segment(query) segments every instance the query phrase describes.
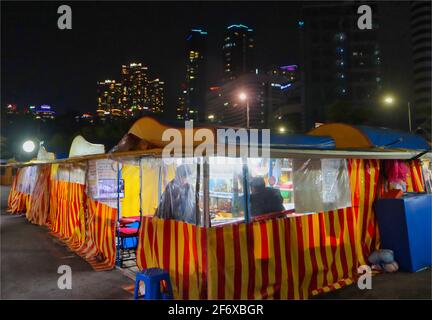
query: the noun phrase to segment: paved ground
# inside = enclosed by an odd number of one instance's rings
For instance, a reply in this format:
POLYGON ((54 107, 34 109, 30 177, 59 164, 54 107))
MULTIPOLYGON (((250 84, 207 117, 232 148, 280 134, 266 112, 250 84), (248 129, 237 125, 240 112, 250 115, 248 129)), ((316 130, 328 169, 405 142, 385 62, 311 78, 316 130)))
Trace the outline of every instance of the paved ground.
POLYGON ((432 299, 432 284, 431 269, 430 269, 413 273, 400 272, 389 274, 379 274, 373 277, 372 278, 372 290, 360 290, 356 284, 328 293, 317 296, 313 299, 428 299, 432 299))
MULTIPOLYGON (((0 298, 5 299, 131 299, 132 295, 122 289, 122 285, 131 285, 132 281, 117 270, 101 272, 96 272, 82 259, 70 251, 59 241, 48 235, 47 229, 30 224, 23 216, 13 216, 5 214, 5 204, 8 190, 2 186, 1 193, 1 212, 0 221, 1 243, 1 259, 0 298), (59 290, 57 286, 58 277, 57 268, 65 264, 72 267, 72 290, 59 290)), ((432 289, 431 269, 412 274, 400 272, 392 274, 381 274, 372 278, 372 290, 359 290, 356 284, 333 292, 314 297, 314 299, 432 299, 432 289)))
POLYGON ((47 229, 28 223, 24 216, 5 215, 4 200, 7 195, 7 191, 3 186, 1 190, 2 206, 0 220, 1 246, 1 258, 0 299, 133 299, 132 295, 124 290, 121 287, 133 283, 118 270, 97 272, 93 271, 89 264, 72 252, 59 241, 50 236, 47 229), (60 265, 69 265, 72 270, 72 290, 60 290, 57 285, 58 278, 62 276, 56 272, 60 265))

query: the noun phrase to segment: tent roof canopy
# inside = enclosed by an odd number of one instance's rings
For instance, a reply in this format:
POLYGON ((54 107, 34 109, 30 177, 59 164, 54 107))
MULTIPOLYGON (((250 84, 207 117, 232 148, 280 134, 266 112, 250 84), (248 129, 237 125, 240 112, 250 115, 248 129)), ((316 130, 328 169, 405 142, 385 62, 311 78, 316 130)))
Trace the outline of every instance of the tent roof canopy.
POLYGON ((332 123, 328 124, 325 124, 308 132, 310 135, 319 136, 323 135, 332 137, 336 144, 336 149, 361 149, 380 148, 388 150, 391 149, 425 150, 431 150, 430 144, 420 136, 386 128, 378 128, 366 126, 355 126, 339 123, 332 123))
MULTIPOLYGON (((151 147, 156 148, 163 148, 171 142, 162 140, 165 131, 169 129, 177 129, 181 135, 184 143, 186 133, 185 122, 181 121, 163 121, 150 117, 143 117, 135 122, 131 128, 116 147, 111 151, 124 150, 144 150, 151 147), (144 143, 136 143, 136 137, 146 142, 144 143), (129 147, 123 147, 126 143, 129 147)), ((286 135, 270 134, 270 146, 285 149, 300 149, 323 150, 335 149, 335 144, 333 138, 328 136, 314 136, 302 134, 290 135, 286 135)), ((206 129, 213 133, 213 137, 217 139, 217 129, 241 129, 246 130, 248 143, 250 143, 250 131, 243 128, 230 128, 222 126, 196 124, 194 121, 193 130, 193 137, 201 129, 206 129)), ((192 141, 194 146, 200 145, 203 140, 192 141)), ((258 144, 262 143, 262 135, 258 133, 258 144)), ((240 139, 237 144, 242 144, 245 142, 240 139)), ((216 144, 216 141, 205 141, 216 144)))
MULTIPOLYGON (((338 123, 323 125, 310 131, 307 135, 284 135, 270 134, 270 156, 276 158, 353 158, 376 159, 411 159, 419 156, 432 157, 430 150, 430 145, 421 137, 411 134, 383 128, 375 128, 364 126, 354 126, 338 123)), ((163 141, 163 135, 166 129, 178 129, 184 142, 186 134, 184 121, 163 121, 150 117, 143 117, 135 122, 128 132, 110 152, 105 154, 104 146, 90 143, 80 136, 76 137, 71 146, 69 158, 56 160, 34 161, 15 165, 26 165, 48 163, 66 163, 96 159, 146 156, 151 157, 160 157, 163 149, 170 141, 163 141)), ((209 125, 205 126, 194 123, 193 135, 200 129, 207 129, 217 137, 217 129, 227 129, 227 127, 209 125)), ((193 142, 195 147, 202 144, 202 140, 193 142)), ((258 134, 258 144, 262 143, 262 135, 258 134)), ((241 146, 243 142, 237 140, 237 147, 241 146)), ((251 132, 243 129, 247 135, 251 136, 251 132)), ((211 143, 217 145, 215 141, 205 141, 211 143)))
POLYGON ((69 153, 69 158, 74 157, 80 156, 97 154, 101 154, 105 153, 105 149, 104 145, 100 144, 93 144, 84 139, 81 135, 77 135, 72 142, 69 153))

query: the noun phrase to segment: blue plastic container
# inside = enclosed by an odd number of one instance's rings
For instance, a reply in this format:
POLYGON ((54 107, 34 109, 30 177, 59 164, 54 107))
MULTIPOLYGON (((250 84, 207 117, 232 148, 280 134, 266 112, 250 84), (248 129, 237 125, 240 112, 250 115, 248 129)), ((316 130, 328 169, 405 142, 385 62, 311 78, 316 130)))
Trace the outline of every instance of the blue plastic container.
POLYGON ((431 266, 431 262, 432 238, 431 234, 432 214, 432 194, 416 193, 408 193, 399 199, 379 199, 376 203, 376 212, 381 240, 381 247, 385 249, 390 249, 394 251, 394 255, 395 261, 399 264, 400 270, 414 272, 431 266))

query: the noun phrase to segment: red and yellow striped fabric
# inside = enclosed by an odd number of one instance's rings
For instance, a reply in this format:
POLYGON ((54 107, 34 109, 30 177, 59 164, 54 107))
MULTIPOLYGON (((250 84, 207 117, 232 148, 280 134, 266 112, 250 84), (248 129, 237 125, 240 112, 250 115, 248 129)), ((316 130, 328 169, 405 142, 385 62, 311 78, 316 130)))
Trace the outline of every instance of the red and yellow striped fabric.
POLYGON ((50 229, 52 230, 52 234, 61 239, 69 246, 73 248, 79 247, 83 244, 85 237, 84 201, 86 201, 85 189, 85 185, 57 180, 51 180, 50 201, 50 215, 49 219, 50 223, 50 229))
POLYGON ((139 242, 137 252, 137 265, 141 270, 147 268, 158 267, 169 271, 175 299, 205 299, 207 295, 206 290, 206 233, 209 230, 189 224, 172 220, 164 220, 156 218, 144 217, 141 225, 139 242))
POLYGON ((26 211, 26 216, 29 221, 35 224, 42 225, 47 225, 49 221, 49 213, 50 191, 50 183, 51 165, 43 165, 38 168, 38 174, 36 178, 36 182, 31 199, 30 210, 26 211))
POLYGON ((22 192, 18 190, 18 184, 24 173, 26 168, 21 168, 17 170, 17 174, 14 177, 12 185, 9 193, 8 200, 8 212, 12 214, 25 213, 30 206, 30 195, 22 192))
POLYGON ((409 170, 407 176, 407 191, 410 192, 424 192, 424 185, 423 174, 420 161, 419 160, 415 160, 413 161, 409 161, 406 163, 409 170))
POLYGON ((116 257, 116 236, 115 238, 117 215, 117 210, 95 200, 88 198, 87 201, 87 213, 85 227, 86 232, 85 243, 77 249, 76 247, 76 252, 88 262, 97 271, 108 270, 114 268, 116 257))
POLYGON ((175 297, 183 299, 196 298, 205 296, 210 299, 305 299, 311 295, 339 288, 350 283, 355 279, 358 266, 365 263, 366 257, 379 243, 374 213, 372 206, 376 196, 381 163, 376 160, 349 160, 350 181, 352 190, 352 207, 337 210, 329 212, 244 224, 230 225, 205 229, 175 221, 146 218, 141 226, 138 253, 138 265, 141 269, 151 267, 159 267, 169 270, 175 289, 175 297), (200 259, 194 261, 195 246, 200 259), (207 291, 198 295, 205 287, 207 291))

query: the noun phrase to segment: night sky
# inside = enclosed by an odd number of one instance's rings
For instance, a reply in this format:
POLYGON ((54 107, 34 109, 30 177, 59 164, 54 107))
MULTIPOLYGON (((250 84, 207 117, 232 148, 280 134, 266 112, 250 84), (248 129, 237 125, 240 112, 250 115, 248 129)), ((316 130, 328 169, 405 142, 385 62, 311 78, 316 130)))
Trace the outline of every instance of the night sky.
POLYGON ((96 112, 96 84, 97 80, 112 79, 119 80, 121 65, 138 60, 147 65, 152 76, 159 76, 166 84, 166 108, 169 114, 175 110, 175 100, 185 76, 185 39, 190 28, 201 28, 208 31, 209 43, 208 84, 217 84, 222 74, 222 57, 221 48, 225 28, 232 23, 243 23, 255 29, 258 67, 274 64, 288 64, 299 63, 299 42, 297 24, 301 7, 297 2, 273 3, 239 2, 235 3, 185 2, 97 2, 90 3, 78 2, 45 3, 33 2, 2 2, 2 89, 2 104, 15 103, 21 108, 30 105, 51 104, 58 112, 77 111, 96 112), (57 9, 60 4, 69 4, 73 10, 72 30, 58 30, 57 25, 57 9))

